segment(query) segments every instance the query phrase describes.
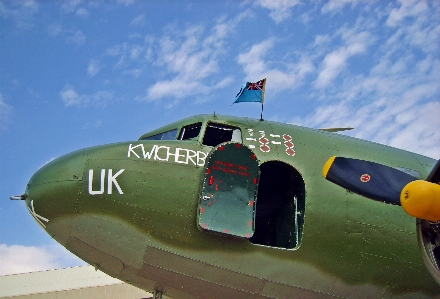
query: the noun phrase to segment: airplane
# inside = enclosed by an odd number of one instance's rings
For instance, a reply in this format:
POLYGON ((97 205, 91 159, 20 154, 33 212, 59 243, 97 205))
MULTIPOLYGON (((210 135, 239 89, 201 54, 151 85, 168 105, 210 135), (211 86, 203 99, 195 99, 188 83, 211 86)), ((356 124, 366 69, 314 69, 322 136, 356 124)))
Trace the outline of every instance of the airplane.
POLYGON ((440 162, 430 158, 387 146, 337 134, 342 128, 315 129, 263 120, 219 115, 214 114, 189 117, 144 134, 137 140, 104 145, 79 150, 58 158, 39 169, 30 179, 23 195, 10 198, 25 200, 30 213, 41 227, 60 244, 97 269, 144 290, 154 292, 154 298, 434 298, 440 298, 440 162))

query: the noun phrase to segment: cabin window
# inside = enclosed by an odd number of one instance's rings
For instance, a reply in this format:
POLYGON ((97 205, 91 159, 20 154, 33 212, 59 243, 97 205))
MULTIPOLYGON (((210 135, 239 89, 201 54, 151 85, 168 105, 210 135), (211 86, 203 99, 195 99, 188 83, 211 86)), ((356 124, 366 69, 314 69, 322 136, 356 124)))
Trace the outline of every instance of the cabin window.
POLYGON ((226 142, 231 141, 239 143, 242 143, 241 131, 239 128, 215 123, 208 123, 203 140, 203 144, 208 146, 212 146, 214 147, 222 143, 226 142))
POLYGON ((143 138, 141 139, 144 140, 175 140, 177 132, 177 129, 172 129, 174 130, 171 130, 157 134, 143 138))
POLYGON ((186 140, 198 137, 200 133, 202 125, 201 121, 200 123, 197 123, 185 126, 181 128, 179 135, 178 140, 186 140))

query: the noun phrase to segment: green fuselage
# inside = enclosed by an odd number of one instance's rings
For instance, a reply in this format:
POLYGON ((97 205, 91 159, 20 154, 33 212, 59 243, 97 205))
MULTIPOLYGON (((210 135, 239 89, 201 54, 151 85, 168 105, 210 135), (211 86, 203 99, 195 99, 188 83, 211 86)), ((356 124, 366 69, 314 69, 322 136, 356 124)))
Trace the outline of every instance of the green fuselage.
MULTIPOLYGON (((333 155, 351 157, 416 171, 423 180, 435 164, 434 160, 405 151, 332 133, 285 124, 241 118, 202 115, 185 119, 146 134, 136 141, 105 145, 77 151, 57 159, 40 169, 29 181, 26 192, 28 209, 50 235, 74 254, 108 274, 149 291, 158 290, 173 298, 329 298, 334 296, 342 298, 390 298, 394 297, 435 298, 440 296, 440 288, 426 269, 418 246, 416 220, 404 212, 401 207, 373 201, 349 192, 325 180, 321 174, 324 163, 333 155), (254 154, 261 169, 260 184, 256 197, 254 210, 247 208, 255 221, 250 224, 256 235, 252 238, 205 229, 200 222, 203 188, 207 178, 206 164, 218 142, 241 143, 254 154), (263 197, 269 197, 284 196, 283 204, 277 207, 276 217, 259 215, 265 205, 263 197), (278 181, 294 183, 292 191, 278 181), (228 137, 208 137, 224 131, 228 137), (268 224, 265 229, 258 229, 259 222, 268 224), (280 176, 271 186, 270 177, 280 176)), ((229 172, 238 167, 230 166, 229 172)))

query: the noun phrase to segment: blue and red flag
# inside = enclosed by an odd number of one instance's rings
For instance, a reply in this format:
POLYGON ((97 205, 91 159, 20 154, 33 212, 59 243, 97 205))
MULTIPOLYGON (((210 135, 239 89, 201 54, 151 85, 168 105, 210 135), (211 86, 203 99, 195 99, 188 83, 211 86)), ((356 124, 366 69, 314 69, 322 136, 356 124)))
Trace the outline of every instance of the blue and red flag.
POLYGON ((250 82, 245 83, 236 96, 235 99, 234 103, 245 102, 258 102, 263 103, 264 101, 264 94, 265 88, 266 78, 263 79, 258 81, 254 83, 250 82))

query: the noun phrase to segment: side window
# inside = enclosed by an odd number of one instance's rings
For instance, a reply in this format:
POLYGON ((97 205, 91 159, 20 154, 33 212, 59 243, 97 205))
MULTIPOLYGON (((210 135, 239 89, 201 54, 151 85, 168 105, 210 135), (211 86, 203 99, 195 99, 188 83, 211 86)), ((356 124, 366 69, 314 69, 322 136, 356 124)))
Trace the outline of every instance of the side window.
POLYGON ((199 136, 202 125, 201 121, 200 123, 193 124, 182 127, 182 128, 179 134, 178 140, 186 140, 197 137, 199 136))
POLYGON ((209 146, 216 146, 224 142, 233 141, 238 143, 242 143, 241 131, 239 128, 225 125, 221 124, 209 123, 206 128, 205 133, 203 140, 203 144, 209 146))
POLYGON ((144 138, 141 140, 175 140, 177 132, 177 129, 173 129, 165 132, 150 136, 144 138))

